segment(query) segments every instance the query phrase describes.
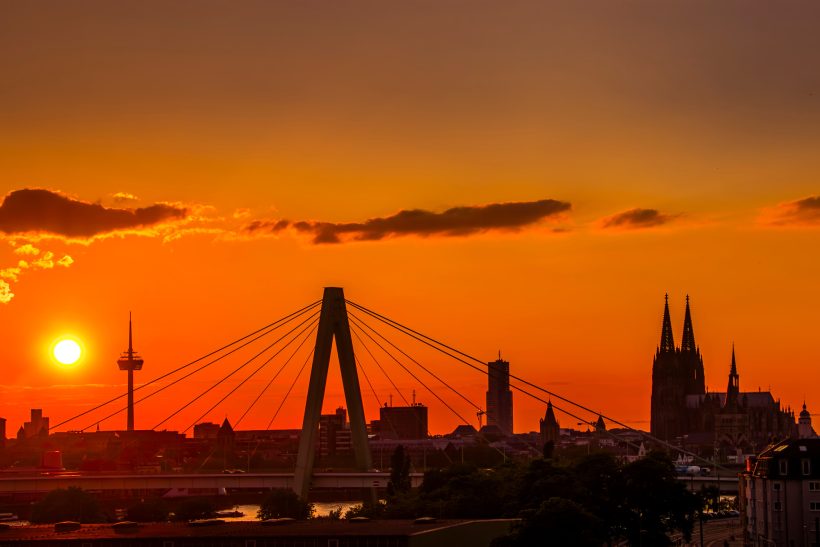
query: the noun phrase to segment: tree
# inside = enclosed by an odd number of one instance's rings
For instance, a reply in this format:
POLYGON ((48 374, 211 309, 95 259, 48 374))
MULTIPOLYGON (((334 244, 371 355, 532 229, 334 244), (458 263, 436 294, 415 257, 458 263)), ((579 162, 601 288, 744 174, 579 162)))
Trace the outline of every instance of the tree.
POLYGON ((274 518, 282 518, 309 519, 313 513, 313 504, 307 502, 301 499, 293 490, 276 488, 271 490, 264 499, 257 514, 257 518, 264 520, 274 518))
POLYGON ((629 540, 634 544, 669 545, 668 534, 676 530, 680 530, 686 541, 690 541, 695 519, 695 513, 700 507, 700 500, 698 496, 688 491, 683 483, 677 480, 674 465, 665 453, 651 452, 648 456, 626 465, 623 469, 622 498, 623 511, 619 519, 625 524, 629 540))
POLYGON ((388 496, 393 497, 400 493, 408 492, 411 488, 410 473, 410 460, 405 451, 403 445, 398 445, 391 456, 391 463, 390 478, 387 487, 388 496))
POLYGON ((542 455, 544 459, 552 459, 555 449, 555 442, 551 440, 547 440, 544 444, 542 448, 542 455))
POLYGON ((607 539, 604 526, 601 520, 594 516, 576 502, 562 498, 554 497, 542 502, 537 511, 527 511, 523 516, 522 524, 514 533, 500 541, 493 543, 493 547, 541 547, 547 539, 549 545, 571 545, 577 547, 599 547, 604 544, 607 539))
POLYGON ((34 523, 51 523, 68 520, 86 523, 104 522, 105 518, 95 497, 89 493, 77 487, 71 487, 67 489, 58 489, 48 493, 45 498, 34 504, 30 520, 34 523))

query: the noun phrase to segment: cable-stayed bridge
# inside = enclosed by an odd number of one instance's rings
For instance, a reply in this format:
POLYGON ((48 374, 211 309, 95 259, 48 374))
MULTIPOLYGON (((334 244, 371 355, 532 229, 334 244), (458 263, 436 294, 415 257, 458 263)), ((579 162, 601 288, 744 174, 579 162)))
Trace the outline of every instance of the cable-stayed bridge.
MULTIPOLYGON (((261 403, 272 386, 288 387, 269 419, 266 429, 273 426, 307 367, 311 363, 296 465, 293 473, 215 476, 165 475, 148 478, 98 478, 91 489, 104 489, 116 484, 137 484, 141 480, 176 488, 183 484, 221 484, 220 488, 232 488, 234 483, 263 488, 272 485, 291 488, 305 498, 311 487, 381 487, 386 475, 373 469, 359 379, 360 372, 379 407, 384 403, 372 381, 377 372, 386 379, 406 405, 410 403, 388 370, 390 364, 412 378, 461 423, 470 425, 464 409, 474 412, 480 422, 486 410, 450 382, 455 367, 482 376, 489 375, 486 362, 365 306, 345 298, 343 288, 327 287, 322 299, 306 305, 252 332, 154 378, 126 393, 103 402, 53 425, 52 430, 87 420, 78 431, 88 431, 124 412, 133 417, 134 406, 140 406, 208 369, 249 353, 248 357, 196 395, 176 404, 152 429, 159 430, 188 416, 195 416, 181 432, 186 433, 228 401, 234 401, 253 380, 269 367, 274 373, 255 394, 232 426, 237 427, 255 410, 270 408, 261 403), (314 473, 316 442, 334 340, 350 422, 351 441, 356 468, 345 478, 343 473, 314 473), (421 350, 437 355, 445 368, 417 355, 421 350), (285 370, 291 367, 290 381, 286 381, 285 370), (126 396, 129 404, 120 406, 126 396)), ((545 405, 550 401, 554 409, 579 422, 594 425, 599 416, 652 442, 719 468, 695 454, 632 428, 621 421, 543 387, 518 375, 510 374, 510 388, 545 405)), ((727 469, 722 477, 688 477, 686 481, 716 483, 724 490, 736 489, 736 481, 727 469)), ((92 484, 93 477, 58 477, 70 485, 92 484)), ((39 483, 16 478, 15 488, 40 488, 39 483)), ((638 449, 636 444, 608 430, 607 434, 638 449)), ((0 492, 5 487, 12 488, 12 479, 0 479, 0 492)), ((57 484, 48 479, 46 484, 57 484)))

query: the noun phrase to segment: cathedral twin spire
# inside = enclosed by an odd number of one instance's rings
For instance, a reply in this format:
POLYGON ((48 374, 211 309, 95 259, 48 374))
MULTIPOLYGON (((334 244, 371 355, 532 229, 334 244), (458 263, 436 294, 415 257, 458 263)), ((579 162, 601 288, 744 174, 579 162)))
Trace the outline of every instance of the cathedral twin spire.
POLYGON ((668 292, 665 296, 665 301, 661 339, 659 350, 662 353, 675 352, 675 347, 668 302, 668 292))
MULTIPOLYGON (((669 309, 668 298, 668 292, 665 296, 665 301, 661 339, 659 350, 662 353, 671 353, 676 351, 669 309)), ((687 294, 686 299, 686 306, 682 340, 680 351, 684 352, 688 351, 695 352, 698 350, 695 342, 693 325, 689 303, 689 297, 687 294)))

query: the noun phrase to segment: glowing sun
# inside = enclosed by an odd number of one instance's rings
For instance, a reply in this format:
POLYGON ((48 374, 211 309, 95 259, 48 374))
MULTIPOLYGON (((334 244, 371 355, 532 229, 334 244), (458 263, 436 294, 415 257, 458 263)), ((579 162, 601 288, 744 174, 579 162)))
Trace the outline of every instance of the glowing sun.
POLYGON ((54 346, 53 351, 54 358, 60 363, 66 365, 71 365, 77 362, 81 355, 82 351, 81 347, 76 341, 69 339, 65 339, 60 341, 54 346))

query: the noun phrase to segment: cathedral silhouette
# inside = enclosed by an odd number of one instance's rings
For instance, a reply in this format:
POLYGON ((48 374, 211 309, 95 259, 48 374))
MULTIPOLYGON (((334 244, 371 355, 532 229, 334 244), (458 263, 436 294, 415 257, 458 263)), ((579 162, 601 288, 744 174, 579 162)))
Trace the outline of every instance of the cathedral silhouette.
POLYGON ((710 392, 706 389, 703 358, 696 343, 688 294, 686 304, 681 346, 675 347, 669 308, 668 295, 665 296, 661 340, 653 359, 650 432, 655 436, 667 441, 681 444, 704 455, 714 455, 724 461, 736 461, 743 454, 755 453, 772 442, 797 435, 794 411, 781 407, 780 402, 768 391, 741 392, 735 352, 733 347, 726 392, 710 392))

